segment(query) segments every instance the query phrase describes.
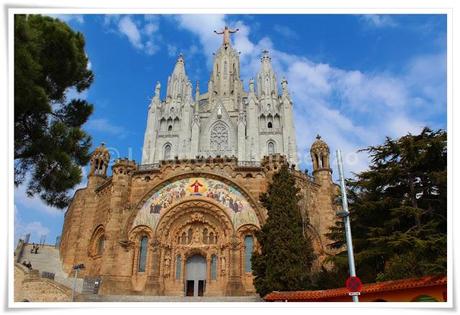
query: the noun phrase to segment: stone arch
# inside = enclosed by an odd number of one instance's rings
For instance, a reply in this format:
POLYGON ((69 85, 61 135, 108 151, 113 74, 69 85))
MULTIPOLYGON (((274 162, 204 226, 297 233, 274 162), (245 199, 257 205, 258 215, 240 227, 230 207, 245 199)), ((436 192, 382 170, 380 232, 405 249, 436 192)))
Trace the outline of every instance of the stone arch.
POLYGON ((100 247, 99 249, 101 237, 104 242, 105 240, 105 230, 104 226, 101 224, 95 228, 90 239, 89 245, 88 248, 88 256, 92 258, 95 258, 101 256, 100 247))
POLYGON ((178 218, 187 215, 191 216, 190 220, 182 223, 184 225, 197 221, 206 221, 204 217, 197 216, 193 217, 193 214, 200 213, 213 217, 222 224, 222 228, 228 232, 234 230, 232 222, 225 209, 224 209, 217 203, 211 200, 203 200, 197 201, 193 199, 186 200, 174 206, 161 216, 156 229, 155 234, 160 241, 165 241, 169 238, 174 238, 171 232, 171 228, 178 218))
POLYGON ((276 153, 276 144, 275 140, 271 139, 267 141, 267 155, 272 155, 276 153))
MULTIPOLYGON (((251 207, 254 211, 261 226, 265 223, 265 213, 264 211, 246 189, 238 184, 233 180, 222 175, 204 171, 192 173, 188 172, 180 174, 175 174, 170 176, 166 178, 160 183, 156 185, 146 192, 143 196, 138 202, 126 222, 122 238, 127 239, 132 226, 135 219, 138 213, 153 194, 169 184, 181 179, 196 177, 202 177, 214 179, 236 188, 248 202, 251 207)), ((212 199, 207 201, 213 203, 212 199)))
POLYGON ((171 159, 172 149, 172 144, 169 142, 168 142, 163 145, 163 152, 162 150, 163 156, 163 160, 169 160, 171 159))
POLYGON ((152 264, 153 256, 151 250, 154 238, 154 234, 151 228, 147 226, 143 225, 139 225, 132 228, 129 233, 128 244, 124 244, 127 249, 133 249, 131 272, 133 279, 133 287, 137 288, 138 286, 143 287, 145 283, 146 276, 152 272, 152 264), (140 251, 141 241, 143 237, 147 237, 147 243, 145 269, 143 272, 138 270, 140 255, 140 251), (139 281, 138 276, 143 280, 139 281))

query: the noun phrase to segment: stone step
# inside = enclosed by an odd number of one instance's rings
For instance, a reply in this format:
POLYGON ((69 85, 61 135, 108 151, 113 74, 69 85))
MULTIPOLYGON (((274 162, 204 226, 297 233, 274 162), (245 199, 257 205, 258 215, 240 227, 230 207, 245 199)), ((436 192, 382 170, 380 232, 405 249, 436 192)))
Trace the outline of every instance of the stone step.
POLYGON ((154 296, 132 295, 106 295, 106 296, 91 294, 82 294, 78 296, 77 301, 86 302, 264 302, 258 295, 250 296, 223 296, 195 297, 173 296, 154 296))
MULTIPOLYGON (((22 263, 23 261, 30 262, 32 266, 32 268, 39 271, 41 276, 42 272, 54 273, 54 281, 55 281, 69 288, 72 288, 74 280, 73 277, 69 277, 62 269, 61 261, 60 258, 59 249, 49 245, 40 246, 37 254, 31 253, 31 249, 33 248, 33 244, 26 244, 23 251, 22 255, 19 260, 19 263, 22 263)), ((76 279, 76 292, 83 292, 83 279, 76 279)))

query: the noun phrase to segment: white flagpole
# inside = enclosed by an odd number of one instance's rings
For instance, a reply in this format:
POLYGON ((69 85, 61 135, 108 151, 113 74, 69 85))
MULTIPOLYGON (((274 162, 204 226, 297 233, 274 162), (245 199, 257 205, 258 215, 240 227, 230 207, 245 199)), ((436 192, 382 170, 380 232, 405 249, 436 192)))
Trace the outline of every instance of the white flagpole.
MULTIPOLYGON (((341 190, 342 200, 342 204, 343 212, 340 213, 343 218, 344 222, 346 238, 348 258, 350 276, 355 277, 356 275, 354 258, 352 240, 350 221, 349 214, 345 183, 343 168, 343 164, 340 150, 337 150, 337 160, 339 172, 341 190)), ((353 294, 352 298, 354 302, 359 302, 358 296, 354 295, 353 294)))

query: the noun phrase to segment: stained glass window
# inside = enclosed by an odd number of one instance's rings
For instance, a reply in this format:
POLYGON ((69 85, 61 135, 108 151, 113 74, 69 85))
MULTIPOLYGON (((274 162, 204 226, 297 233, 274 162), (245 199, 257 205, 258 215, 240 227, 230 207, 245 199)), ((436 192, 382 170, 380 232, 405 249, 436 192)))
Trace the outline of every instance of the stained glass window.
POLYGON ((253 249, 253 236, 251 235, 247 235, 244 240, 245 246, 245 272, 252 272, 252 267, 251 260, 253 249))
POLYGON ((147 255, 147 251, 148 237, 144 236, 141 239, 140 243, 139 256, 139 262, 138 271, 141 272, 145 272, 146 261, 147 255))
POLYGON ((212 255, 211 258, 211 280, 216 280, 217 278, 217 257, 216 255, 212 255))
POLYGON ((177 255, 176 260, 176 280, 179 280, 181 277, 181 273, 182 263, 181 256, 179 255, 177 255))
POLYGON ((104 248, 104 237, 102 234, 98 240, 97 254, 100 255, 102 255, 104 248))

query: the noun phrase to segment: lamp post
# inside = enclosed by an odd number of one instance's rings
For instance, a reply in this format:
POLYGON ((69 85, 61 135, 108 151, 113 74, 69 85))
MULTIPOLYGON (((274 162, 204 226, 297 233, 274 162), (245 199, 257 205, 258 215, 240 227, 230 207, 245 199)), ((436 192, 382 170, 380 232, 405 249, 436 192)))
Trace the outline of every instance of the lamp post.
MULTIPOLYGON (((345 183, 344 176, 343 168, 343 164, 340 150, 337 150, 337 162, 339 171, 340 183, 342 199, 342 211, 336 214, 341 217, 342 217, 344 221, 345 233, 346 237, 347 249, 349 268, 350 277, 356 277, 354 257, 351 230, 349 214, 345 183)), ((354 302, 359 302, 358 295, 353 295, 352 298, 354 302)))
POLYGON ((76 301, 75 300, 76 283, 77 279, 78 271, 85 268, 85 265, 83 264, 76 264, 78 265, 74 265, 72 269, 75 270, 73 285, 72 290, 72 302, 76 301))

